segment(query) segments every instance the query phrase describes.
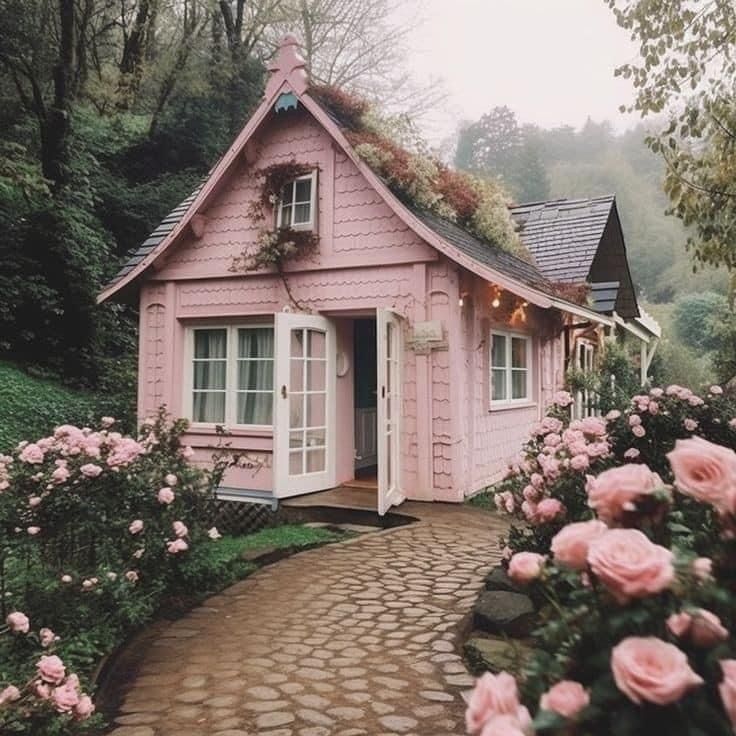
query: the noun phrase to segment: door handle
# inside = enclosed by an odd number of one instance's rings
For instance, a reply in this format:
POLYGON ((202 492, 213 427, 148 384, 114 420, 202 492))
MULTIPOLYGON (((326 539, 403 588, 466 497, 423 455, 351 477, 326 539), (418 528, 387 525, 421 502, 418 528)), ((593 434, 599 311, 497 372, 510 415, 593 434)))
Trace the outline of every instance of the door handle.
POLYGON ((386 387, 384 386, 382 386, 381 391, 381 397, 383 400, 386 396, 386 387))
POLYGON ((287 397, 287 389, 286 385, 282 385, 281 390, 281 394, 282 398, 286 399, 287 397))

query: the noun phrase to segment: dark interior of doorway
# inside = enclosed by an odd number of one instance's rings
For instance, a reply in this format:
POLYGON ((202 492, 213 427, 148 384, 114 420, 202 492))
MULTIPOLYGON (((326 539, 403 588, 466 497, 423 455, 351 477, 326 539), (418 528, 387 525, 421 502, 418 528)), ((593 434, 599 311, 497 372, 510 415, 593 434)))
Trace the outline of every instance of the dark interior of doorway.
POLYGON ((364 487, 377 487, 377 364, 376 319, 355 319, 354 324, 354 353, 353 357, 354 373, 355 441, 355 484, 364 487))

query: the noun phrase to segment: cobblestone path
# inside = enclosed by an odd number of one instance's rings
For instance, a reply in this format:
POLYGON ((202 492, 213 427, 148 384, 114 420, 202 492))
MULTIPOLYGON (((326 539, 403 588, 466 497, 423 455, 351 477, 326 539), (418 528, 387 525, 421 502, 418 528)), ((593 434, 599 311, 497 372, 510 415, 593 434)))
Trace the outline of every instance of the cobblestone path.
POLYGON ((113 736, 386 736, 393 734, 448 736, 464 734, 462 692, 473 685, 459 654, 458 625, 472 607, 484 575, 499 557, 496 541, 502 523, 490 514, 446 507, 429 512, 417 523, 305 552, 260 570, 162 630, 141 655, 137 675, 122 699, 113 736))

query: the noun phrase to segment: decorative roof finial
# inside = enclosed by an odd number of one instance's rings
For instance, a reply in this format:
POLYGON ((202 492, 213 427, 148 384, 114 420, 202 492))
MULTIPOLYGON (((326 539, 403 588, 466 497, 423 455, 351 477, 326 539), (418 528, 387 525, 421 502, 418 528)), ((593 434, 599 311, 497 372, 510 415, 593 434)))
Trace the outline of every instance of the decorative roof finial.
POLYGON ((306 69, 306 62, 299 52, 299 42, 295 34, 289 33, 284 36, 279 43, 278 49, 275 58, 268 64, 268 69, 271 73, 266 88, 266 96, 269 97, 277 91, 286 80, 294 91, 299 94, 303 93, 308 85, 308 77, 306 69))

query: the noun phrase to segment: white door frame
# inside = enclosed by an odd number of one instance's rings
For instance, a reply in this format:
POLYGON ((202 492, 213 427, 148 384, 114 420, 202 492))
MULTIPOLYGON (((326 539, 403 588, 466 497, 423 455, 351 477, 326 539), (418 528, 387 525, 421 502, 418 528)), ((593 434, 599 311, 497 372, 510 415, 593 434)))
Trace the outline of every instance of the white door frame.
POLYGON ((275 317, 275 361, 273 465, 273 495, 282 498, 333 488, 336 481, 336 335, 334 323, 323 316, 295 313, 277 313, 275 317), (310 331, 324 336, 324 355, 310 354, 310 331), (318 417, 323 416, 324 424, 309 423, 314 419, 312 412, 318 417), (317 464, 318 470, 309 470, 309 463, 317 464), (324 369, 324 379, 320 378, 324 369))
POLYGON ((403 340, 403 318, 393 311, 379 308, 377 312, 377 428, 378 462, 378 514, 384 515, 390 507, 401 503, 405 498, 402 485, 401 448, 403 381, 402 368, 404 359, 403 340))

